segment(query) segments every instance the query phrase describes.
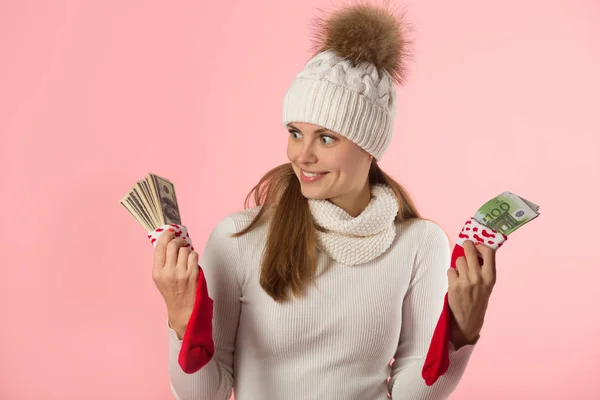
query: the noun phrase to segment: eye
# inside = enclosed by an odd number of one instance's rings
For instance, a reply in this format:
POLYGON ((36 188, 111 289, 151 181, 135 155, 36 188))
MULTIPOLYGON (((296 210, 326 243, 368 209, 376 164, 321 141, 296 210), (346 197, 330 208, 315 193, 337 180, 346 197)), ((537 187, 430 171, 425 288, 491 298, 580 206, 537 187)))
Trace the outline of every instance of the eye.
POLYGON ((329 144, 334 142, 337 140, 333 137, 328 135, 321 135, 321 139, 323 140, 324 144, 329 144))
POLYGON ((302 135, 299 132, 291 130, 289 130, 289 132, 292 137, 292 138, 297 139, 302 135))

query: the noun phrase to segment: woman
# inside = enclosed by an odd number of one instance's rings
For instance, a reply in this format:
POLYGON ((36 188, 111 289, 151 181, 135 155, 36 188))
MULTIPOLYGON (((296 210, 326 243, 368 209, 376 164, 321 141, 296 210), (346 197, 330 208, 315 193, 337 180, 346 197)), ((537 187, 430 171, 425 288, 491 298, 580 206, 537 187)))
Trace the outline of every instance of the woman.
POLYGON ((201 262, 210 296, 214 301, 214 357, 198 371, 188 375, 176 364, 181 342, 193 308, 198 254, 184 247, 184 240, 163 233, 155 249, 156 283, 167 304, 170 340, 170 374, 172 391, 179 400, 205 399, 228 400, 234 388, 236 400, 307 399, 385 399, 406 400, 447 398, 459 382, 479 336, 494 277, 494 253, 482 250, 485 261, 480 269, 475 248, 469 241, 464 245, 468 261, 463 257, 458 262, 459 267, 445 275, 450 263, 449 240, 440 225, 420 217, 405 190, 377 166, 392 138, 396 95, 393 83, 402 83, 405 48, 401 23, 392 12, 361 4, 341 10, 320 25, 315 54, 293 82, 284 100, 284 123, 290 133, 287 151, 289 162, 268 172, 246 199, 247 209, 220 220, 206 243, 201 262), (425 385, 420 373, 447 289, 453 317, 449 371, 432 386, 425 385), (253 193, 257 206, 249 208, 248 201, 253 193))

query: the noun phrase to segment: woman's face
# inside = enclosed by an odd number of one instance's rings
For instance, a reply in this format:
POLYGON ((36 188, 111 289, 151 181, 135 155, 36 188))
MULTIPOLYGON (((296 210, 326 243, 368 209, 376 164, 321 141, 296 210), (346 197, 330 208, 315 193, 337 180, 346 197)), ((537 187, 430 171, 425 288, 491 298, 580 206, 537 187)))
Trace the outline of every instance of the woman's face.
POLYGON ((358 196, 364 196, 366 190, 369 197, 368 176, 371 160, 369 154, 354 143, 340 135, 316 125, 307 123, 291 123, 287 125, 290 133, 287 149, 287 155, 293 167, 295 173, 301 183, 302 193, 308 199, 328 199, 337 204, 351 201, 358 196))

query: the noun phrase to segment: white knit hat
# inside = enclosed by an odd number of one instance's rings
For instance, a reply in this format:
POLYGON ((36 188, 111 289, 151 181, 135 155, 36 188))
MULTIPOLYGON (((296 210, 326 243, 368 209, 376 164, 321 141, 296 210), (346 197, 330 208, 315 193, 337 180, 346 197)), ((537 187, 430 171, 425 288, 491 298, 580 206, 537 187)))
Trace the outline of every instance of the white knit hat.
POLYGON ((365 150, 377 160, 381 160, 392 139, 396 109, 396 94, 394 83, 403 81, 403 62, 406 57, 405 39, 399 19, 387 10, 367 5, 357 5, 342 10, 321 23, 316 46, 317 51, 297 76, 286 93, 283 104, 283 125, 294 122, 313 123, 344 136, 365 150))

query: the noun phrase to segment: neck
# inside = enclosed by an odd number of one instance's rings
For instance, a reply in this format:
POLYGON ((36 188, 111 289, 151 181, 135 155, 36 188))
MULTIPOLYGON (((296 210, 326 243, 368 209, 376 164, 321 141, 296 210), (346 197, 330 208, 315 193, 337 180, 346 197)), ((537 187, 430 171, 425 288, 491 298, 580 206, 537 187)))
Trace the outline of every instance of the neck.
POLYGON ((360 191, 356 192, 352 192, 328 199, 332 203, 341 208, 354 218, 361 214, 368 205, 371 199, 371 191, 370 184, 366 183, 360 191))

